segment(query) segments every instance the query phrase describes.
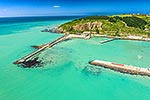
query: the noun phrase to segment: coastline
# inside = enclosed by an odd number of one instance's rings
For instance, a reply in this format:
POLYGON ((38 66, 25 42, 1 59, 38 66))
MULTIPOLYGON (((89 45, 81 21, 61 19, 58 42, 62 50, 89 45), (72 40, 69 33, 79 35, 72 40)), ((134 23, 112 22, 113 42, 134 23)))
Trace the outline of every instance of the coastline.
MULTIPOLYGON (((119 37, 119 36, 109 36, 110 35, 90 34, 90 38, 89 39, 93 37, 102 37, 102 38, 115 38, 115 39, 122 39, 122 40, 145 41, 145 42, 150 42, 150 38, 143 38, 142 36, 132 36, 132 35, 126 37, 119 37)), ((88 35, 83 33, 79 35, 79 34, 70 34, 70 33, 57 33, 57 34, 64 34, 65 35, 65 34, 69 34, 69 35, 78 36, 76 38, 80 38, 80 36, 82 37, 83 35, 88 35)), ((89 34, 88 34, 89 35, 89 34)))
MULTIPOLYGON (((35 57, 39 57, 39 60, 42 60, 44 64, 40 67, 34 68, 24 68, 20 65, 15 65, 11 63, 16 60, 36 50, 29 46, 38 45, 46 43, 51 42, 63 35, 63 34, 42 33, 40 30, 43 30, 37 25, 49 25, 54 26, 57 24, 66 23, 63 21, 53 21, 52 23, 48 21, 49 22, 44 22, 30 23, 36 25, 38 27, 33 26, 32 30, 25 29, 19 31, 15 28, 11 30, 13 32, 17 34, 1 35, 0 39, 1 55, 1 71, 0 80, 1 84, 0 93, 2 99, 10 100, 13 99, 20 99, 24 100, 29 99, 47 99, 51 100, 56 99, 56 100, 65 99, 82 99, 86 100, 93 99, 97 100, 100 99, 109 100, 113 98, 118 99, 117 95, 119 92, 120 98, 129 98, 132 100, 145 100, 150 98, 149 92, 150 88, 150 77, 137 75, 124 74, 99 67, 99 72, 99 73, 88 71, 84 68, 87 66, 94 69, 94 72, 98 67, 94 66, 88 64, 88 62, 92 60, 97 59, 130 65, 133 65, 145 68, 149 66, 149 61, 150 57, 149 50, 150 52, 149 42, 141 42, 121 40, 116 40, 112 42, 105 44, 101 45, 99 42, 104 40, 108 40, 109 38, 94 37, 89 40, 79 39, 71 39, 60 43, 51 48, 47 49, 39 54, 35 55, 35 57), (138 59, 138 55, 142 56, 142 58, 138 59), (69 92, 65 91, 68 90, 69 92)), ((12 27, 16 27, 20 28, 20 24, 16 25, 10 25, 5 28, 6 32, 12 27)), ((26 27, 29 23, 25 23, 22 27, 26 27)), ((3 33, 3 31, 0 32, 3 33)))
POLYGON ((120 37, 116 36, 118 37, 114 36, 102 35, 98 34, 94 34, 94 35, 91 36, 93 37, 97 37, 110 38, 120 39, 125 40, 130 40, 141 41, 150 42, 150 38, 145 38, 138 36, 140 38, 137 38, 137 36, 130 36, 124 37, 120 37))

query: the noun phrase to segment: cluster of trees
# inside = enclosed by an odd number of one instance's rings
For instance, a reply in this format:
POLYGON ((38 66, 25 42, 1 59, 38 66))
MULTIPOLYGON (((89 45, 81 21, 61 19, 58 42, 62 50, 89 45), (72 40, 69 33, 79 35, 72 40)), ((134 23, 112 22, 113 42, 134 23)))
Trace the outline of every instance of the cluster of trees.
POLYGON ((122 19, 127 25, 128 26, 142 29, 144 30, 145 28, 145 24, 146 26, 147 22, 141 18, 135 17, 123 17, 122 19))
POLYGON ((111 17, 107 16, 89 16, 82 19, 85 19, 88 20, 86 19, 91 20, 107 20, 111 17))
POLYGON ((113 16, 108 17, 110 16, 89 16, 91 17, 87 17, 84 19, 93 20, 107 20, 111 22, 115 23, 119 21, 122 21, 126 23, 128 25, 126 26, 133 27, 143 29, 145 29, 145 25, 149 24, 144 20, 144 19, 136 17, 137 16, 129 16, 125 17, 113 16))

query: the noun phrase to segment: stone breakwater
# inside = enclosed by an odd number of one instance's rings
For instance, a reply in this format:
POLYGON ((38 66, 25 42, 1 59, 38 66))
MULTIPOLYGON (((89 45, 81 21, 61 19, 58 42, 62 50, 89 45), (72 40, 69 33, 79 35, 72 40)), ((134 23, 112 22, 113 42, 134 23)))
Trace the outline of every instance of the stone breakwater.
POLYGON ((111 62, 104 61, 98 60, 92 60, 94 61, 90 61, 89 64, 102 67, 110 69, 116 71, 123 73, 126 73, 134 75, 149 76, 150 78, 150 69, 148 68, 142 68, 134 66, 129 65, 119 64, 111 62))
POLYGON ((38 47, 37 50, 31 53, 26 56, 25 56, 18 60, 13 63, 16 64, 22 64, 22 63, 31 67, 32 65, 36 65, 37 63, 37 59, 35 59, 27 61, 27 60, 31 58, 37 54, 41 52, 47 48, 53 47, 55 45, 59 43, 68 39, 77 38, 81 38, 88 39, 91 37, 88 35, 89 36, 85 35, 78 35, 71 34, 67 35, 64 35, 61 37, 57 39, 52 42, 45 44, 44 44, 40 46, 35 46, 33 47, 38 47))

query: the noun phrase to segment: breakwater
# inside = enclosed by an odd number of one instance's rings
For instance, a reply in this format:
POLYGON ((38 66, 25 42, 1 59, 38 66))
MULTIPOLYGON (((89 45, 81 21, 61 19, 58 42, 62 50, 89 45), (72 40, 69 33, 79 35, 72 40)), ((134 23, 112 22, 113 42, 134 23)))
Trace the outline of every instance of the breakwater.
POLYGON ((68 39, 75 38, 81 38, 88 39, 89 37, 90 36, 82 35, 68 34, 70 35, 64 35, 57 39, 52 42, 45 44, 41 45, 40 48, 39 48, 35 51, 31 53, 26 56, 25 56, 14 62, 14 64, 20 64, 24 62, 35 55, 41 52, 47 48, 48 48, 52 47, 58 43, 59 43, 68 39))
POLYGON ((114 71, 118 71, 124 73, 126 73, 134 75, 135 75, 150 76, 150 69, 148 68, 143 68, 129 65, 119 64, 111 62, 104 61, 100 60, 92 60, 94 61, 90 61, 89 64, 102 67, 114 70, 114 71))

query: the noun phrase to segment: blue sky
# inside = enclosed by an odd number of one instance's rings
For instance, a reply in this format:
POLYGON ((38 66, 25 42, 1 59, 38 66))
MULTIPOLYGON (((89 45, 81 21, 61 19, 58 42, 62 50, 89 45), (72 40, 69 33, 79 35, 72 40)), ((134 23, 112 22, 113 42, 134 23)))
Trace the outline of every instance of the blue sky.
POLYGON ((96 15, 104 13, 150 13, 150 0, 0 0, 0 17, 8 16, 6 17, 13 16, 45 16, 70 15, 83 15, 96 14, 96 15))

